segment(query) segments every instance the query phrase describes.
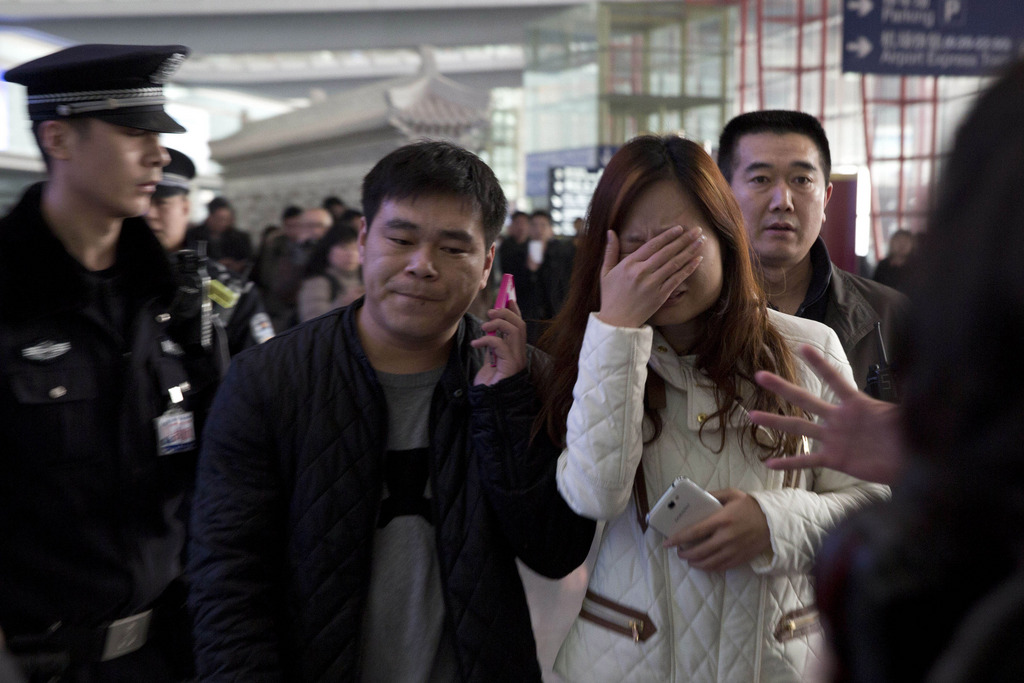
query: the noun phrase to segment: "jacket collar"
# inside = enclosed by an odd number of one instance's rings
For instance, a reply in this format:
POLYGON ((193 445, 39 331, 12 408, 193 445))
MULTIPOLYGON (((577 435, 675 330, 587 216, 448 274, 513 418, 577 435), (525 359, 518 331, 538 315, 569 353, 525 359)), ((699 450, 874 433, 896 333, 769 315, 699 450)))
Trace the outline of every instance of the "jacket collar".
POLYGON ((854 277, 832 264, 832 274, 829 292, 829 303, 824 323, 835 330, 841 342, 845 347, 849 340, 859 340, 871 331, 875 323, 881 317, 867 299, 854 287, 848 286, 848 280, 854 277))
MULTIPOLYGON (((470 341, 480 336, 482 332, 479 322, 466 312, 460 321, 455 334, 453 346, 440 381, 448 394, 460 398, 464 398, 466 390, 482 364, 485 352, 470 345, 470 341)), ((371 374, 376 380, 376 371, 371 365, 360 340, 357 323, 357 311, 364 304, 365 295, 343 309, 341 321, 348 349, 371 374)))
POLYGON ((832 264, 825 244, 820 234, 813 244, 809 252, 812 274, 804 299, 795 315, 819 321, 824 319, 826 307, 826 294, 832 279, 832 264))
MULTIPOLYGON (((43 182, 30 187, 12 211, 0 221, 0 316, 12 320, 24 319, 56 311, 80 309, 88 303, 89 286, 84 269, 65 249, 46 223, 41 212, 43 182)), ((166 255, 144 220, 140 218, 127 218, 123 223, 116 250, 116 262, 127 291, 140 301, 156 298, 167 304, 173 298, 175 283, 166 255)))

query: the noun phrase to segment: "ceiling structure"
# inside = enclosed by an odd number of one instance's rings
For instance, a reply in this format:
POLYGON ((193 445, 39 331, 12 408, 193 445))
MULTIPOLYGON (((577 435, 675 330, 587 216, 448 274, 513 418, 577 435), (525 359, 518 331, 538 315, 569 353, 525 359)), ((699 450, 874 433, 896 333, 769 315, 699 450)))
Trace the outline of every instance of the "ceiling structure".
POLYGON ((470 88, 517 87, 522 83, 524 26, 586 0, 0 0, 0 30, 47 34, 69 44, 86 43, 186 44, 194 51, 174 80, 185 86, 221 88, 281 100, 298 100, 334 94, 378 80, 416 73, 420 66, 420 47, 432 46, 439 72, 470 88))

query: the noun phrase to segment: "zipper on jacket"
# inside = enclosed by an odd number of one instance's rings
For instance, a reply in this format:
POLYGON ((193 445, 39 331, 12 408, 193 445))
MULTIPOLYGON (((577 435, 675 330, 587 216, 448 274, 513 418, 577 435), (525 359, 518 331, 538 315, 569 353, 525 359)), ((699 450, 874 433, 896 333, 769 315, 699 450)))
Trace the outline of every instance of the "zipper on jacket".
POLYGON ((613 609, 585 600, 581 614, 586 618, 592 617, 594 621, 607 622, 618 630, 632 637, 633 643, 638 643, 641 635, 644 631, 644 624, 642 620, 624 615, 613 609))
POLYGON ((784 642, 805 634, 818 628, 819 622, 819 612, 814 606, 793 611, 783 615, 773 634, 778 642, 784 642))
POLYGON ((588 590, 581 607, 580 617, 631 638, 634 643, 645 641, 653 635, 657 630, 648 615, 618 604, 596 595, 588 590))

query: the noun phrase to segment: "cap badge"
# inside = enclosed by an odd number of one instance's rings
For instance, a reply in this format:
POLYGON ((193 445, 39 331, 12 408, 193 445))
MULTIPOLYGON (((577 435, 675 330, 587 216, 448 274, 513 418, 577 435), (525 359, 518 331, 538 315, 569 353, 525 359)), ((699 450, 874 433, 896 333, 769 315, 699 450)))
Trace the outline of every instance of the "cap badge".
POLYGON ((58 342, 51 340, 45 340, 35 345, 28 347, 22 349, 21 354, 26 359, 39 362, 49 361, 59 357, 71 350, 71 346, 70 342, 58 342))
POLYGON ((181 53, 173 53, 149 76, 149 80, 156 84, 163 84, 172 76, 186 59, 188 55, 181 53))

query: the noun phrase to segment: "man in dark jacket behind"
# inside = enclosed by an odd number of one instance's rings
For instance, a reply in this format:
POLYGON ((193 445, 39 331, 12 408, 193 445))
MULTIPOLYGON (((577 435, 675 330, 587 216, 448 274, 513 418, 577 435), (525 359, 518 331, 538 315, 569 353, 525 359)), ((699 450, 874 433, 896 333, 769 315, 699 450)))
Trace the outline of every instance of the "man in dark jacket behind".
POLYGON ((222 197, 216 197, 207 204, 208 215, 204 222, 188 230, 185 239, 185 248, 195 250, 199 242, 206 242, 208 256, 233 272, 244 277, 248 277, 248 271, 252 266, 253 252, 251 240, 248 234, 235 226, 235 212, 229 201, 222 197))
POLYGON ((215 681, 541 681, 527 605, 514 558, 550 577, 564 576, 585 560, 595 524, 572 513, 556 491, 555 472, 558 450, 540 436, 526 449, 538 403, 528 374, 524 324, 516 308, 494 311, 482 326, 465 313, 488 278, 506 199, 490 169, 472 154, 447 143, 427 142, 400 148, 380 161, 364 180, 359 245, 367 294, 354 304, 300 326, 238 356, 216 400, 213 418, 204 436, 193 521, 190 569, 200 679, 215 681))
POLYGON ((184 46, 78 45, 9 70, 4 78, 27 86, 33 130, 48 168, 47 182, 32 186, 0 224, 0 555, 0 625, 11 651, 35 681, 142 681, 162 683, 192 679, 190 628, 181 577, 188 495, 193 483, 199 429, 219 377, 214 321, 203 314, 193 275, 200 275, 201 263, 180 285, 158 241, 142 219, 169 157, 159 141, 159 133, 185 131, 163 111, 162 84, 189 53, 184 46))
POLYGON ((528 340, 532 343, 536 342, 548 325, 561 309, 568 292, 575 252, 575 246, 571 240, 555 237, 552 215, 545 210, 536 210, 530 216, 530 239, 526 246, 526 253, 521 262, 521 273, 516 273, 517 298, 528 326, 528 340))
POLYGON ((852 367, 859 388, 865 389, 871 365, 880 362, 874 326, 880 321, 886 350, 891 357, 900 347, 909 304, 907 298, 895 290, 838 268, 832 263, 820 234, 832 188, 830 181, 831 161, 829 144, 823 128, 813 116, 798 111, 772 110, 744 113, 730 120, 719 138, 718 165, 731 186, 744 215, 745 226, 760 265, 761 282, 772 306, 785 313, 825 323, 836 332, 852 367))

